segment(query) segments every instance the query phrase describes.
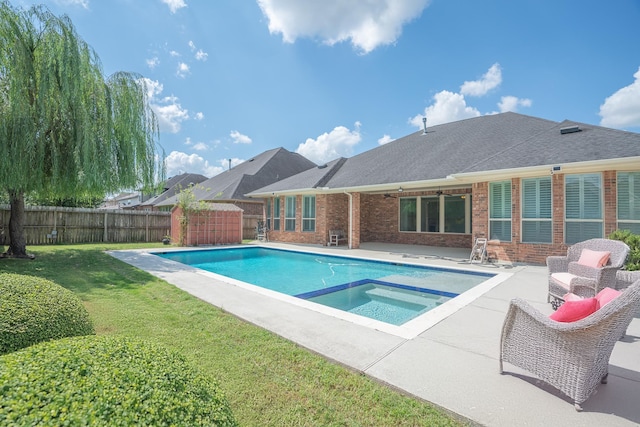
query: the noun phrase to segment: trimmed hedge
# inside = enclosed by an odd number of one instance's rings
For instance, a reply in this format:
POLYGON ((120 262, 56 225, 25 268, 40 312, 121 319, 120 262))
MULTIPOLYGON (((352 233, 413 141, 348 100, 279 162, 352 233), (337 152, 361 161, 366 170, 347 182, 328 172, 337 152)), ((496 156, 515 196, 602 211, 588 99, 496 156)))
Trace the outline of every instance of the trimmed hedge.
POLYGON ((23 275, 4 273, 0 275, 0 354, 5 354, 44 341, 66 337, 94 334, 94 328, 87 312, 80 299, 72 292, 46 279, 23 275))
POLYGON ((123 338, 104 336, 88 336, 67 338, 38 344, 0 357, 0 425, 30 426, 34 425, 149 426, 237 426, 226 400, 214 382, 199 374, 179 354, 146 342, 123 338))
POLYGON ((622 241, 628 245, 630 249, 630 252, 627 258, 624 269, 628 271, 635 271, 640 270, 640 235, 635 234, 628 230, 616 230, 609 235, 609 239, 618 240, 622 241))

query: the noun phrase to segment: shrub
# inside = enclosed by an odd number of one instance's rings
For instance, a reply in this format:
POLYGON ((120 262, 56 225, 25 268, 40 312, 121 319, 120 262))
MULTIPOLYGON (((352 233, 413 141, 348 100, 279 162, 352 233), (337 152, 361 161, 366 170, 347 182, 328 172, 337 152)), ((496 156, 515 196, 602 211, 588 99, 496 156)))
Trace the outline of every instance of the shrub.
POLYGON ((0 357, 0 425, 61 425, 126 426, 138 425, 153 426, 232 426, 236 424, 228 404, 215 383, 198 373, 186 363, 181 355, 150 343, 122 338, 103 336, 88 336, 67 338, 38 344, 0 357))
POLYGON ((640 235, 634 234, 628 230, 616 230, 608 236, 611 239, 618 240, 622 241, 628 245, 630 249, 630 252, 627 258, 627 261, 625 265, 625 270, 632 271, 640 270, 640 235))
POLYGON ((0 354, 17 350, 42 341, 72 336, 95 334, 94 329, 87 311, 78 297, 72 292, 46 279, 22 275, 5 273, 0 275, 0 354))

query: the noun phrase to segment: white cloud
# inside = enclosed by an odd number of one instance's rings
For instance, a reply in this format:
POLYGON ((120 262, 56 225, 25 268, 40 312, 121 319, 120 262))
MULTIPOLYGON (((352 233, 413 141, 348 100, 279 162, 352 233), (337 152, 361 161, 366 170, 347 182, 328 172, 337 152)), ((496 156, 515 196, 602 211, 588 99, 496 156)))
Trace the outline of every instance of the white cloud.
POLYGON ((190 73, 190 69, 188 64, 182 62, 180 63, 179 63, 177 68, 176 75, 179 77, 184 78, 190 73))
POLYGON ((202 157, 196 154, 187 154, 183 152, 173 151, 167 156, 166 160, 167 176, 173 176, 185 173, 198 173, 210 177, 218 174, 225 170, 221 167, 212 165, 202 157))
POLYGON ((449 92, 444 89, 433 97, 435 103, 425 108, 424 114, 419 114, 409 119, 409 123, 421 129, 423 128, 422 118, 426 116, 428 119, 427 126, 431 126, 463 119, 480 116, 481 114, 476 108, 468 106, 464 97, 462 94, 449 92))
POLYGON ((635 81, 629 85, 620 89, 605 99, 604 103, 600 107, 599 115, 601 116, 601 120, 600 124, 603 126, 620 128, 640 126, 640 67, 634 75, 635 81))
POLYGON ((201 61, 206 61, 208 57, 208 53, 205 52, 201 49, 197 49, 195 44, 193 41, 189 41, 188 44, 192 52, 196 52, 194 56, 196 60, 201 61))
POLYGON ((347 41, 363 53, 368 53, 380 46, 394 44, 399 37, 405 24, 418 17, 427 6, 431 0, 373 0, 363 1, 325 0, 308 0, 303 2, 298 0, 256 0, 269 22, 268 27, 271 34, 281 34, 284 42, 294 43, 296 39, 306 37, 320 40, 329 45, 347 41))
POLYGON ((361 141, 360 126, 360 122, 356 122, 354 131, 342 126, 335 127, 330 133, 325 133, 321 135, 316 139, 309 138, 298 146, 296 152, 318 164, 322 164, 340 157, 349 157, 353 151, 353 147, 361 141))
POLYGON ((518 98, 514 96, 503 96, 498 104, 501 113, 504 112, 516 112, 519 107, 530 107, 532 104, 532 100, 525 98, 518 98))
POLYGON ((501 68, 499 64, 495 62, 482 77, 480 80, 470 81, 465 81, 460 88, 460 93, 464 95, 473 96, 482 96, 486 94, 491 90, 497 87, 501 84, 502 80, 501 68))
POLYGON ((171 50, 169 53, 170 56, 175 57, 180 57, 181 55, 180 53, 174 50, 171 50))
POLYGON ((204 119, 204 114, 201 112, 197 112, 194 117, 194 119, 199 121, 204 119))
MULTIPOLYGON (((427 126, 431 126, 479 116, 483 114, 477 108, 468 105, 464 95, 475 96, 484 96, 491 90, 499 86, 502 81, 501 69, 499 64, 495 63, 489 69, 479 80, 473 81, 465 81, 460 88, 460 93, 456 93, 445 90, 440 91, 433 96, 433 103, 425 108, 424 112, 416 115, 408 120, 409 123, 421 129, 423 128, 423 118, 428 117, 427 126)), ((500 112, 515 111, 520 107, 530 107, 532 104, 532 100, 525 98, 518 98, 514 96, 502 96, 498 105, 500 112)), ((496 114, 496 112, 490 112, 484 114, 496 114)))
POLYGON ((189 118, 188 110, 182 108, 177 97, 171 96, 160 98, 159 97, 163 90, 163 86, 160 82, 144 78, 144 82, 147 88, 147 94, 150 105, 157 117, 159 125, 161 131, 165 131, 171 133, 178 133, 181 127, 181 123, 189 118))
POLYGON ((65 6, 80 6, 86 9, 89 9, 89 0, 56 0, 56 3, 65 6))
POLYGON ((146 60, 147 65, 150 69, 154 69, 156 67, 160 64, 160 61, 158 57, 154 57, 146 60))
POLYGON ((193 149, 197 151, 207 151, 208 149, 208 145, 203 142, 199 142, 193 145, 193 149))
POLYGON ((195 59, 201 61, 206 61, 208 57, 208 53, 205 52, 201 49, 200 49, 196 52, 195 57, 195 59))
POLYGON ((169 8, 172 14, 176 13, 178 10, 182 8, 187 6, 186 2, 183 0, 160 0, 164 3, 169 6, 169 8))
POLYGON ((251 144, 252 142, 251 138, 247 136, 242 134, 236 130, 234 130, 230 132, 230 136, 233 140, 234 145, 235 144, 251 144))
POLYGON ((382 137, 378 139, 378 143, 379 145, 383 145, 393 141, 396 139, 394 138, 392 138, 388 135, 386 134, 382 137))

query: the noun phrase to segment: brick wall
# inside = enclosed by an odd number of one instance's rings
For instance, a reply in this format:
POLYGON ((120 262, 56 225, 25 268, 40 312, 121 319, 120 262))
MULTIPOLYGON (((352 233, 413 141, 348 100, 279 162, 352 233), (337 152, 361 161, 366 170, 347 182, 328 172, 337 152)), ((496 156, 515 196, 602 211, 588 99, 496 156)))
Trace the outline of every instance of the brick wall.
MULTIPOLYGON (((471 248, 476 237, 489 237, 489 182, 472 183, 470 192, 472 196, 472 234, 463 234, 399 232, 399 197, 386 198, 381 194, 351 193, 354 213, 352 228, 353 234, 351 242, 353 248, 358 248, 361 242, 377 242, 452 247, 471 248)), ((558 172, 552 176, 553 220, 553 244, 537 244, 521 243, 521 179, 515 178, 511 180, 512 200, 512 242, 489 241, 488 252, 491 259, 512 262, 523 262, 535 264, 544 264, 548 255, 566 255, 567 246, 564 242, 564 174, 558 172)), ((302 196, 297 197, 297 211, 296 232, 272 232, 269 238, 276 241, 321 244, 326 245, 329 229, 341 229, 347 234, 349 230, 349 196, 345 194, 316 195, 316 232, 312 233, 300 232, 301 224, 302 196)), ((617 228, 616 171, 604 171, 603 175, 604 213, 604 235, 605 237, 617 228)), ((435 195, 434 191, 429 192, 403 192, 402 196, 424 196, 435 195)), ((282 229, 284 229, 284 198, 281 198, 281 207, 282 229)), ((455 190, 453 194, 468 194, 469 190, 455 190)))

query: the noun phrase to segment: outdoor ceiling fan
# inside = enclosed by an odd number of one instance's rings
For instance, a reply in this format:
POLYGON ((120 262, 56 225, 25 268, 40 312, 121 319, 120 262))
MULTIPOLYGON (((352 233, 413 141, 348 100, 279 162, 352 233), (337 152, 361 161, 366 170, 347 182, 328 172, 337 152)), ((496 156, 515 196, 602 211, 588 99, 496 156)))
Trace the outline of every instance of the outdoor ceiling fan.
POLYGON ((451 194, 445 193, 439 188, 436 192, 435 194, 438 196, 443 195, 447 196, 451 196, 451 194))
POLYGON ((383 195, 384 199, 392 198, 396 198, 398 196, 391 195, 390 193, 386 193, 383 195))

